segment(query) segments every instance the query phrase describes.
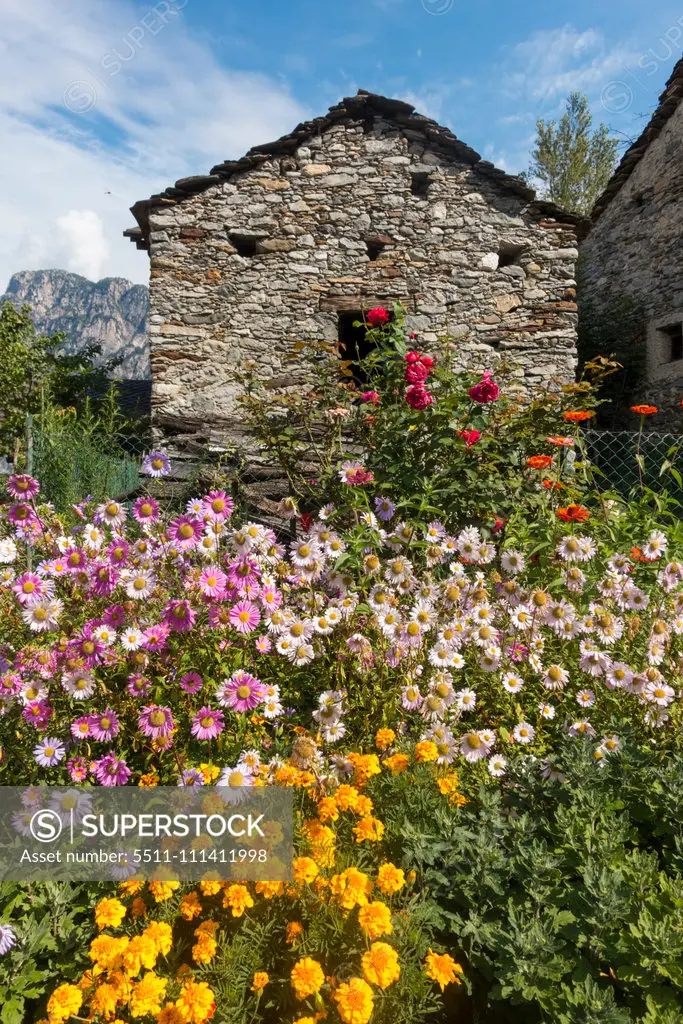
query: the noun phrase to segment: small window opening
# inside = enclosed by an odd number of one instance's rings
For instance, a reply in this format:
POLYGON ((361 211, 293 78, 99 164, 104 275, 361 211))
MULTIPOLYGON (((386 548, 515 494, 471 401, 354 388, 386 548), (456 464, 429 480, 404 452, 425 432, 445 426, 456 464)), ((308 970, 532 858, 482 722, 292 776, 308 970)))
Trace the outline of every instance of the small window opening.
POLYGON ((517 244, 504 242, 499 245, 499 268, 515 265, 519 265, 520 258, 524 250, 524 246, 517 244))
POLYGON ((666 326, 658 329, 658 330, 664 341, 663 351, 664 361, 669 363, 683 360, 683 323, 666 326))
POLYGON ((411 175, 411 191, 413 195, 420 198, 424 198, 428 197, 429 184, 431 184, 429 174, 428 172, 413 172, 411 175))
POLYGON ((370 261, 376 261, 382 254, 387 244, 376 239, 371 239, 366 242, 368 257, 370 261))
POLYGON ((367 374, 363 368, 363 361, 373 348, 372 343, 367 340, 366 331, 361 311, 352 311, 338 313, 338 336, 341 358, 345 361, 351 361, 348 369, 351 373, 354 381, 360 385, 367 383, 367 374))
POLYGON ((254 257, 257 253, 257 247, 259 239, 256 236, 232 232, 227 235, 230 242, 237 251, 240 256, 247 257, 254 257))

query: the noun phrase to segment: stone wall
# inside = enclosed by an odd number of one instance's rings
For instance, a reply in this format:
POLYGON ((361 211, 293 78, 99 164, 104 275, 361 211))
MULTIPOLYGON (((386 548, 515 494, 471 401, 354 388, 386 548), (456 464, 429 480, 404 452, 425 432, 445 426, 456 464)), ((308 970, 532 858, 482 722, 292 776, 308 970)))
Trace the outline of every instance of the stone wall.
POLYGON ((267 378, 292 373, 282 358, 296 339, 338 339, 338 312, 400 301, 409 311, 408 322, 423 349, 437 350, 441 335, 457 335, 461 365, 492 369, 500 357, 516 360, 526 386, 573 378, 576 358, 575 260, 577 256, 575 223, 562 223, 500 180, 506 176, 481 161, 481 170, 416 132, 376 116, 329 125, 287 155, 274 156, 180 201, 170 200, 148 212, 151 271, 149 324, 155 425, 163 432, 209 429, 214 434, 235 435, 243 426, 225 367, 252 360, 267 378))
MULTIPOLYGON (((683 347, 672 341, 683 328, 683 105, 679 101, 654 138, 646 136, 634 149, 638 158, 620 186, 597 211, 598 216, 581 248, 581 280, 580 301, 593 317, 609 317, 619 300, 624 297, 642 302, 646 311, 644 330, 647 347, 647 376, 640 399, 654 402, 671 416, 675 409, 678 418, 683 390, 683 347)), ((668 424, 660 418, 655 426, 662 429, 668 424)), ((620 184, 619 170, 614 179, 620 184)))

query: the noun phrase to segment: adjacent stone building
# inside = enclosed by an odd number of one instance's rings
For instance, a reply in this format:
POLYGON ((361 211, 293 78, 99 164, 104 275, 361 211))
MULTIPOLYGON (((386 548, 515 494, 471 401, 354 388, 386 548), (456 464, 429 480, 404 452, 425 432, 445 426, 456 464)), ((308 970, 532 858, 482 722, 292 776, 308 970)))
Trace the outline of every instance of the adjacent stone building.
POLYGON ((590 231, 581 248, 580 301, 585 319, 614 318, 622 300, 633 300, 643 307, 642 341, 645 345, 646 369, 640 400, 652 401, 669 414, 679 409, 683 391, 683 58, 677 64, 660 99, 658 108, 638 140, 629 148, 592 213, 590 231))
POLYGON ((165 436, 196 431, 215 437, 239 435, 243 425, 227 368, 248 360, 258 364, 265 378, 286 378, 292 372, 284 358, 296 340, 340 341, 351 353, 358 344, 351 325, 363 310, 400 301, 409 311, 408 323, 421 347, 435 352, 444 335, 456 336, 461 365, 491 370, 502 355, 518 363, 520 378, 529 387, 573 379, 576 359, 575 259, 582 220, 536 198, 524 182, 495 168, 447 130, 406 104, 362 91, 275 142, 256 146, 244 158, 216 165, 208 175, 183 179, 167 190, 132 206, 138 225, 125 233, 141 248, 149 251, 151 272, 149 325, 155 426, 165 436))

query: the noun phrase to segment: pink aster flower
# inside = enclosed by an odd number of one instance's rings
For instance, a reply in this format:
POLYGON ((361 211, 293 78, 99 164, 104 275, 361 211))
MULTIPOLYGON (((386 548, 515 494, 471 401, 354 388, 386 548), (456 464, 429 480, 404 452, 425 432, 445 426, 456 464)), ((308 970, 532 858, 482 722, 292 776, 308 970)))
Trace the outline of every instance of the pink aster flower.
POLYGON ((259 625, 261 618, 258 607, 250 601, 246 600, 239 602, 231 608, 229 615, 230 623, 240 634, 247 634, 252 632, 259 625))
POLYGON ((129 544, 124 539, 117 539, 110 544, 107 549, 107 556, 112 565, 121 567, 126 564, 130 550, 129 544))
POLYGON ((201 740, 214 739, 224 730, 224 717, 223 712, 219 710, 215 711, 208 706, 204 706, 197 713, 192 720, 191 731, 192 735, 201 740))
POLYGON ((81 716, 74 721, 71 726, 71 735, 77 740, 85 739, 93 735, 91 727, 90 716, 81 716))
POLYGON ((109 626, 117 630, 125 621, 126 617, 126 613, 123 607, 119 605, 112 605, 105 609, 103 616, 103 621, 109 626))
POLYGON ((19 576, 13 585, 12 589, 16 595, 19 603, 25 606, 45 597, 51 597, 54 593, 54 583, 50 580, 45 580, 31 572, 26 572, 19 576))
POLYGON ((33 510, 26 503, 18 503, 11 506, 8 513, 8 519, 13 525, 22 526, 30 524, 34 518, 33 510))
POLYGON ((204 526, 198 519, 185 515, 177 518, 169 525, 167 533, 170 540, 182 551, 186 551, 191 550, 198 545, 204 532, 204 526))
POLYGON ((219 599, 224 595, 227 578, 225 574, 220 568, 213 566, 202 571, 198 583, 201 593, 205 596, 215 599, 219 599))
POLYGON ((212 521, 222 522, 229 518, 234 510, 234 503, 224 490, 215 490, 207 494, 202 503, 205 514, 212 521))
POLYGON ((67 763, 67 769, 71 778, 75 782, 84 782, 87 778, 88 764, 85 758, 81 757, 77 757, 70 759, 67 763))
POLYGON ((260 680, 243 670, 237 670, 233 675, 219 686, 216 696, 220 704, 238 712, 251 711, 264 700, 264 689, 260 680))
POLYGON ((228 580, 231 585, 240 589, 249 585, 257 585, 260 575, 260 568, 258 562, 253 558, 246 556, 234 561, 228 564, 228 580))
POLYGON ((196 614, 187 600, 172 601, 164 611, 164 621, 168 624, 169 628, 177 632, 189 632, 194 626, 196 619, 196 614))
POLYGON ((255 644, 255 648, 258 652, 263 653, 269 653, 272 648, 272 642, 267 636, 263 636, 256 639, 255 644))
POLYGON ((169 736, 175 727, 174 719, 171 711, 169 708, 157 705, 151 705, 144 707, 138 718, 138 727, 143 734, 148 737, 156 740, 169 736))
POLYGON ((134 673, 129 676, 126 688, 128 693, 135 697, 143 696, 147 693, 151 685, 150 681, 142 675, 138 673, 134 673))
POLYGON ((200 691, 204 683, 202 678, 197 672, 188 672, 182 676, 179 682, 181 687, 186 693, 195 694, 200 691))
POLYGON ((88 720, 93 738, 100 742, 109 742, 118 735, 120 728, 118 717, 114 711, 107 707, 104 712, 88 716, 88 720))
POLYGON ((53 709, 47 701, 40 700, 31 702, 23 709, 22 714, 24 720, 40 731, 45 730, 53 714, 53 709))
POLYGON ((37 480, 31 476, 24 474, 14 474, 9 476, 6 486, 8 491, 12 497, 21 500, 29 501, 36 497, 40 490, 40 486, 37 480))
POLYGON ((107 754, 98 761, 94 762, 95 766, 95 777, 101 785, 110 787, 126 785, 131 774, 130 768, 128 768, 124 759, 117 759, 114 754, 107 754))
POLYGON ((154 626, 148 627, 144 632, 145 639, 142 646, 148 650, 161 650, 167 646, 167 640, 170 633, 170 628, 167 622, 162 622, 154 626))
POLYGON ((112 594, 118 583, 119 579, 119 575, 113 566, 105 562, 94 562, 90 568, 90 576, 92 593, 98 596, 107 597, 112 594))
POLYGON ((134 504, 132 512, 134 518, 141 523, 153 523, 158 521, 159 517, 159 505, 157 501, 150 497, 139 497, 134 504))

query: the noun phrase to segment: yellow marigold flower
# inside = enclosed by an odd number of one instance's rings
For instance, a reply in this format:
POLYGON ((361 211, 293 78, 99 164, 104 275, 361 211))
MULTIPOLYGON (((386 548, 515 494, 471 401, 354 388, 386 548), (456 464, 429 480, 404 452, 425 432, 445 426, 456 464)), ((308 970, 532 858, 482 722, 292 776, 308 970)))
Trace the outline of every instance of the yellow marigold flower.
POLYGON ((180 903, 179 910, 182 917, 186 920, 192 920, 201 913, 202 907, 198 894, 195 890, 183 896, 180 903))
POLYGON ((147 907, 143 898, 141 897, 136 897, 131 904, 131 915, 134 917, 147 917, 147 907))
POLYGON ((318 818, 323 822, 336 821, 339 816, 339 809, 336 800, 334 796, 325 796, 318 802, 317 807, 318 818))
POLYGON ((347 784, 341 784, 334 793, 334 800, 337 806, 341 811, 354 810, 356 806, 359 794, 356 788, 347 784))
POLYGON ((254 993, 260 994, 269 982, 269 976, 267 972, 255 972, 251 989, 254 993))
POLYGON ((174 893, 179 887, 180 883, 176 881, 149 881, 149 890, 158 904, 171 899, 174 893))
POLYGON ((173 1004, 169 1003, 166 1007, 161 1010, 157 1020, 157 1024, 184 1024, 184 1018, 180 1010, 173 1004))
POLYGON ((144 930, 143 935, 154 943, 159 954, 165 956, 170 952, 172 945, 172 926, 165 922, 151 921, 144 930))
POLYGON ((312 819, 305 822, 302 828, 302 833, 311 848, 311 854, 319 867, 332 867, 335 860, 335 832, 317 819, 312 819))
POLYGON ((400 774, 406 770, 410 762, 408 755, 401 753, 397 753, 383 760, 383 765, 391 770, 392 777, 400 774))
POLYGON ((116 988, 112 984, 104 983, 97 988, 90 1000, 89 1007, 91 1017, 98 1015, 106 1020, 111 1020, 115 1015, 118 1001, 116 988))
POLYGON ((294 921, 288 923, 286 927, 286 941, 288 945, 292 945, 298 937, 302 935, 304 931, 303 925, 300 922, 294 921))
POLYGON ((301 1017, 292 1023, 294 1024, 317 1024, 317 1017, 306 1016, 305 1017, 301 1017))
POLYGON ((318 993, 325 980, 324 974, 321 965, 310 957, 305 957, 297 962, 291 970, 291 982, 296 998, 302 1000, 318 993))
POLYGON ((367 982, 374 984, 384 990, 401 977, 398 954, 389 944, 382 942, 374 942, 364 954, 361 961, 361 965, 364 977, 367 982))
POLYGON ((48 1001, 47 1009, 49 1024, 61 1024, 74 1014, 78 1013, 82 1004, 83 994, 77 987, 71 984, 65 983, 60 986, 53 992, 48 1001))
POLYGON ((103 898, 95 908, 95 919, 98 929, 101 930, 106 927, 118 928, 126 915, 126 907, 117 898, 103 898))
POLYGON ((201 934, 196 942, 192 947, 192 956, 195 963, 199 964, 210 963, 217 951, 217 943, 212 937, 205 934, 201 934))
POLYGON ((292 870, 292 876, 294 881, 298 884, 311 884, 318 873, 318 866, 312 858, 308 857, 298 857, 293 861, 292 870))
POLYGON ((369 816, 360 819, 358 823, 352 830, 356 836, 356 843, 360 843, 365 841, 376 842, 381 840, 384 832, 384 825, 379 819, 369 816))
POLYGON ((388 862, 381 865, 378 871, 377 881, 377 885, 381 892, 386 895, 392 895, 401 889, 405 884, 405 871, 388 862))
POLYGON ((137 895, 143 890, 143 883, 138 880, 127 880, 119 884, 119 891, 126 896, 137 895))
POLYGON ((449 795, 457 791, 459 781, 457 773, 454 773, 440 777, 436 780, 439 790, 442 795, 449 795))
POLYGON ((209 879, 200 881, 200 890, 204 896, 213 896, 222 890, 222 882, 217 880, 209 879))
POLYGON ((122 956, 123 966, 130 977, 136 977, 143 967, 147 970, 152 970, 155 966, 158 955, 158 951, 155 942, 148 936, 144 934, 132 938, 122 956))
POLYGON ((370 797, 361 794, 359 795, 355 806, 353 810, 357 814, 362 817, 370 815, 373 809, 373 802, 370 797))
POLYGON ((381 751, 383 751, 390 747, 394 741, 396 736, 394 730, 388 728, 378 729, 375 738, 375 746, 381 751))
POLYGON ((165 995, 168 979, 159 977, 153 972, 147 972, 133 989, 130 999, 130 1016, 135 1018, 159 1014, 161 1007, 161 1001, 165 995))
POLYGON ((339 1015, 344 1024, 368 1024, 374 1008, 374 999, 372 990, 364 979, 352 977, 348 983, 341 984, 333 994, 339 1015))
POLYGON ((372 776, 379 774, 381 770, 377 754, 369 754, 365 755, 353 752, 349 754, 347 759, 353 764, 355 772, 354 777, 354 784, 359 788, 363 788, 372 776))
POLYGON ((105 970, 110 970, 120 965, 122 955, 130 941, 127 936, 115 937, 107 935, 101 935, 94 939, 90 945, 89 954, 90 959, 99 967, 105 970))
POLYGON ((117 969, 108 972, 108 979, 109 983, 115 991, 119 1004, 128 1003, 132 989, 133 983, 124 972, 123 970, 117 969))
POLYGON ((380 901, 375 901, 359 908, 358 917, 360 927, 364 934, 372 940, 376 939, 385 934, 391 934, 393 927, 391 921, 391 913, 389 907, 380 901))
POLYGON ((431 762, 436 761, 438 754, 438 749, 435 743, 429 740, 427 740, 418 742, 415 746, 415 757, 418 762, 431 762))
POLYGON ((191 979, 184 985, 176 1002, 176 1008, 180 1011, 184 1024, 203 1024, 215 1012, 215 997, 212 989, 204 982, 197 982, 191 979))
POLYGON ((461 984, 461 979, 456 975, 463 973, 461 965, 457 963, 450 955, 434 953, 430 948, 424 964, 424 969, 427 976, 432 980, 439 984, 442 992, 447 984, 452 983, 461 984))
POLYGON ((254 906, 254 902, 247 887, 241 884, 231 884, 224 893, 223 900, 223 907, 231 909, 232 917, 241 917, 244 913, 246 909, 254 906))
POLYGON ((141 787, 154 787, 158 785, 159 781, 159 776, 155 769, 154 769, 149 772, 142 775, 139 780, 138 785, 141 787))
POLYGON ((220 775, 221 769, 217 766, 210 763, 203 763, 199 765, 199 770, 202 774, 206 785, 209 785, 220 775))
POLYGON ((373 883, 370 877, 353 866, 340 873, 333 876, 330 880, 330 889, 333 896, 343 909, 350 910, 357 905, 361 907, 368 903, 368 899, 373 887, 373 883))
POLYGON ((284 891, 284 882, 280 881, 258 881, 255 885, 255 890, 257 894, 261 895, 266 899, 272 899, 273 897, 282 895, 284 891))

